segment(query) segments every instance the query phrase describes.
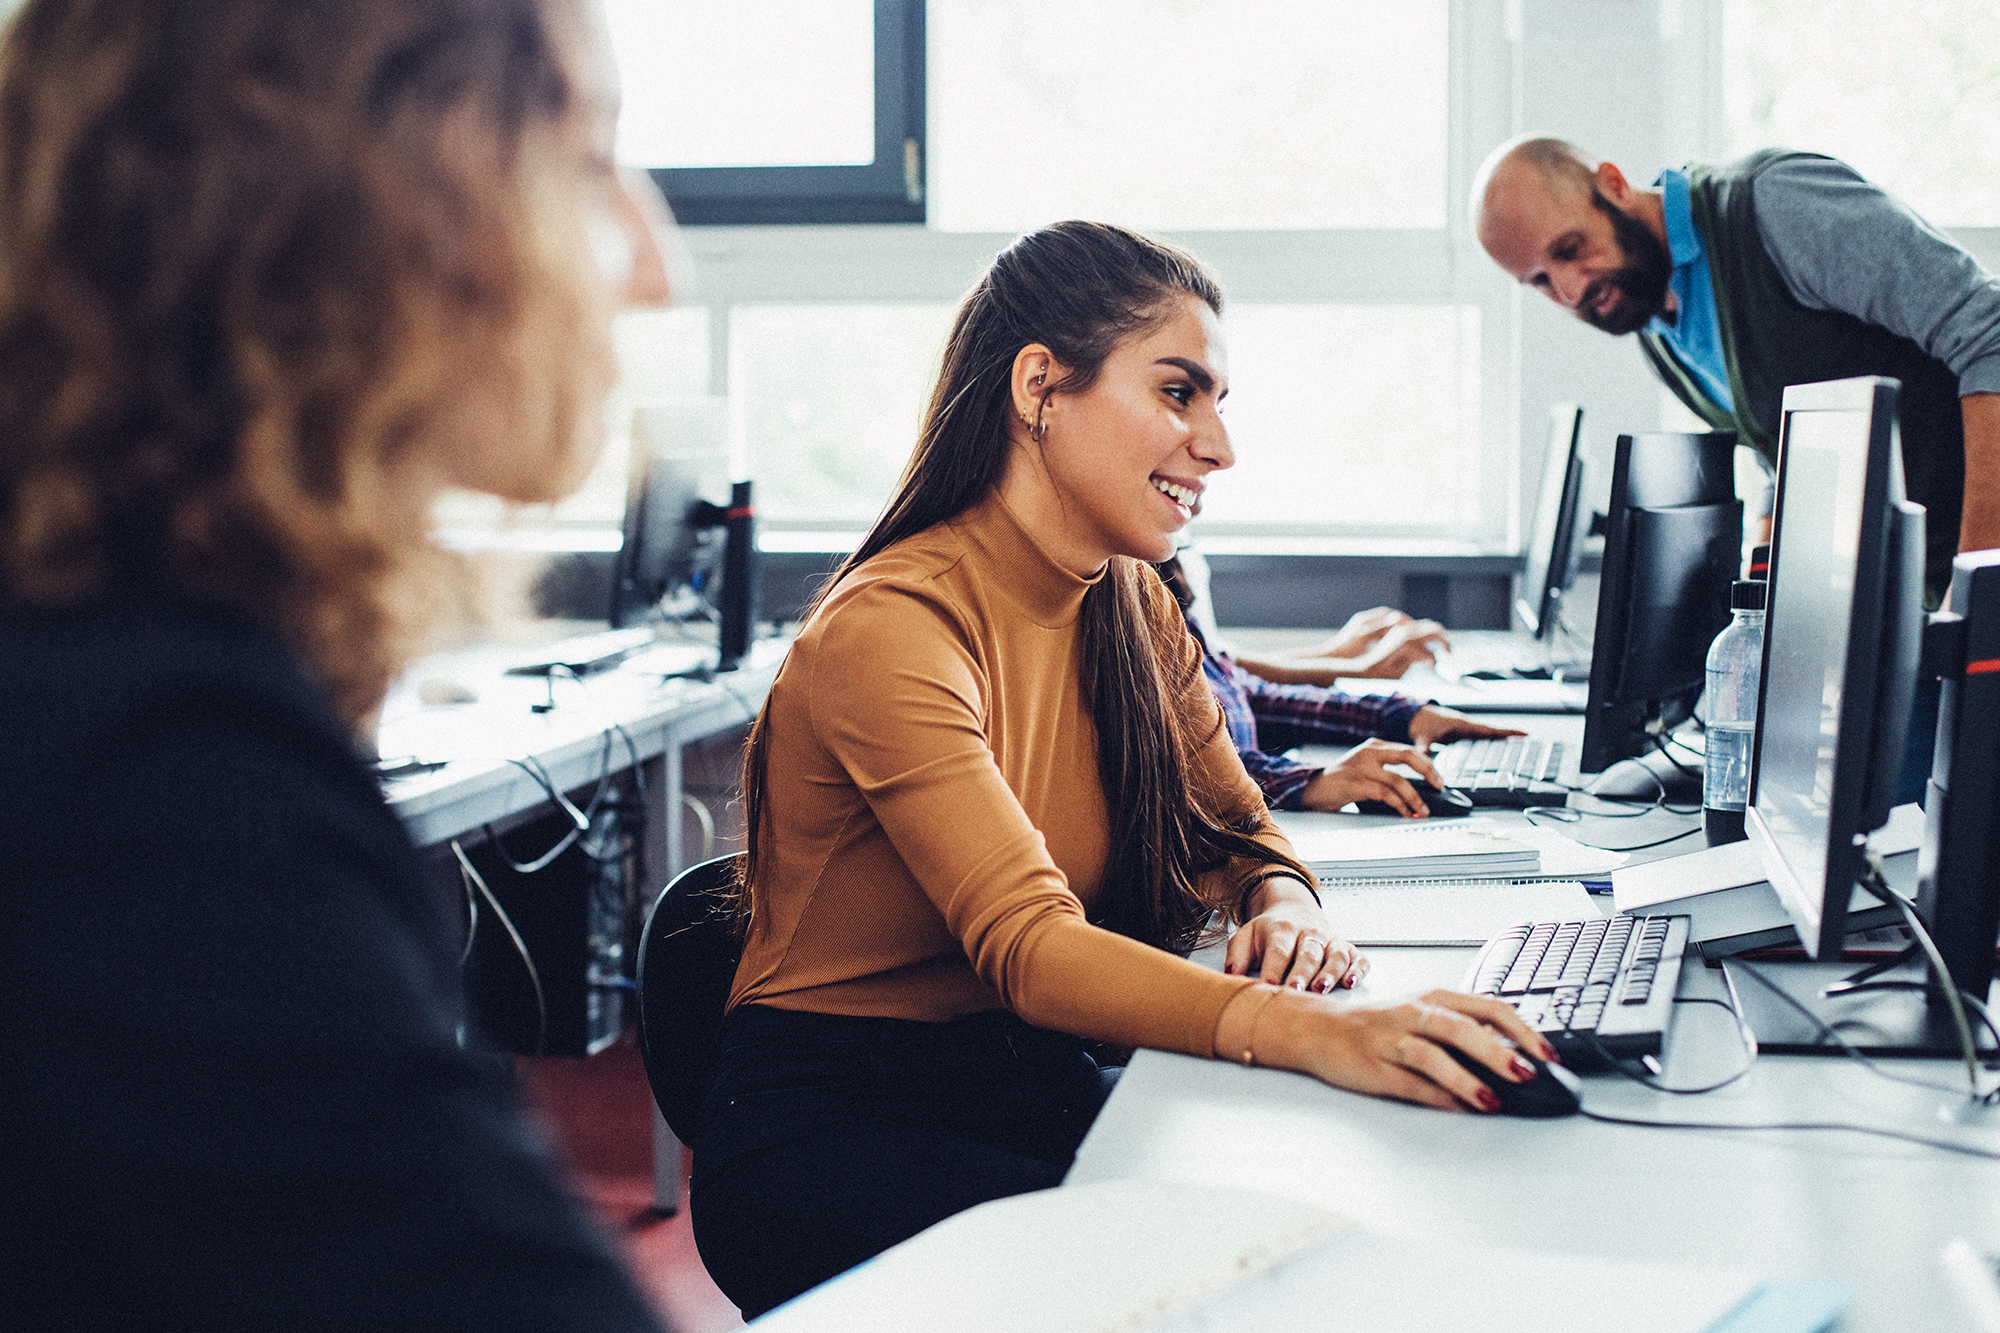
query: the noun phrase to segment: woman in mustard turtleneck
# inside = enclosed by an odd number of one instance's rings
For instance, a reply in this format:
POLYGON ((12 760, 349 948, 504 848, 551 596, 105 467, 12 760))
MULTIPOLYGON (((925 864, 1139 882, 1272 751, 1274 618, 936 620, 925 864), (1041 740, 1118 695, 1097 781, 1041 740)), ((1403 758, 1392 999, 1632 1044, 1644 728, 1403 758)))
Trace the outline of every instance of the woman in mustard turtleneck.
POLYGON ((1385 1009, 1334 1000, 1367 966, 1321 913, 1313 887, 1238 760, 1177 607, 1147 562, 1170 556, 1211 475, 1234 461, 1218 407, 1228 388, 1216 283, 1189 255, 1118 228, 1072 221, 1023 236, 1000 255, 960 307, 914 455, 884 515, 813 606, 754 730, 744 772, 750 849, 737 920, 745 943, 695 1151, 694 1222, 703 1259, 719 1284, 751 1317, 968 1205, 1059 1183, 1112 1081, 1092 1050, 1141 1046, 1300 1070, 1340 1086, 1452 1109, 1496 1110, 1494 1095, 1444 1051, 1451 1044, 1516 1080, 1533 1073, 1501 1037, 1547 1059, 1554 1053, 1504 1005, 1446 992, 1385 1009), (1221 973, 1184 959, 1215 913, 1236 924, 1221 973))

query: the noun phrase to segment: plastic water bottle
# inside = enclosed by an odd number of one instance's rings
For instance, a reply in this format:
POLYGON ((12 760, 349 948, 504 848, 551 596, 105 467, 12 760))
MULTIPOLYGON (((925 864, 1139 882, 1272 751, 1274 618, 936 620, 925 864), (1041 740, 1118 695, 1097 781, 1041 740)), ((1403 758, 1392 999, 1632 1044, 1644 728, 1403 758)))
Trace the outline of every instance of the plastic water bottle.
POLYGON ((1732 622, 1714 639, 1706 659, 1705 758, 1703 784, 1703 825, 1707 843, 1712 846, 1744 839, 1744 810, 1748 799, 1765 616, 1766 583, 1754 579, 1734 582, 1731 592, 1732 622))

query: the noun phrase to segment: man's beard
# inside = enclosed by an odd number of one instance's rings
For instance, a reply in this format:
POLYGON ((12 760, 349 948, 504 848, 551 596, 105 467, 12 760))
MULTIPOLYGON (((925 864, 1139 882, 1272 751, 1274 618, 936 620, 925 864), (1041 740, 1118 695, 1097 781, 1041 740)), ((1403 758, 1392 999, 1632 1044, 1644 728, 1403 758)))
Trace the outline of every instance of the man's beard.
POLYGON ((1620 210, 1599 191, 1593 190, 1593 204, 1608 217, 1625 262, 1618 270, 1598 278, 1586 288, 1576 308, 1580 317, 1595 327, 1617 336, 1634 332, 1663 310, 1673 266, 1669 248, 1637 219, 1620 210), (1621 298, 1601 315, 1594 309, 1606 286, 1617 288, 1621 298))

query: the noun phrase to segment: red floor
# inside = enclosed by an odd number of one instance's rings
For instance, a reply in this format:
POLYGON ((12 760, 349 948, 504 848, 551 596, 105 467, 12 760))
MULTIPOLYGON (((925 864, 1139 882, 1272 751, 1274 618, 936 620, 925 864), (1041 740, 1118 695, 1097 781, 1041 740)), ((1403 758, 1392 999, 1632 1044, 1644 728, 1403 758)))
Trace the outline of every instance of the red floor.
POLYGON ((678 1333, 706 1333, 743 1327, 736 1307, 711 1283, 696 1251, 686 1211, 667 1219, 652 1213, 651 1097, 636 1047, 622 1043, 588 1059, 522 1060, 523 1082, 530 1100, 541 1110, 575 1174, 578 1190, 594 1204, 605 1225, 621 1237, 632 1271, 670 1329, 678 1333))

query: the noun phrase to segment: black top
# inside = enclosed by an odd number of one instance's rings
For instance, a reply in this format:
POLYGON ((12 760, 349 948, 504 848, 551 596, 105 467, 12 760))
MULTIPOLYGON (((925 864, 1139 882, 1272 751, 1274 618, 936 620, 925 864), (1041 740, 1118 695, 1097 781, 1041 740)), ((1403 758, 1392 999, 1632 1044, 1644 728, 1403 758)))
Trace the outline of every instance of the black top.
POLYGON ((463 1049, 455 903, 426 885, 413 850, 329 705, 271 633, 242 616, 133 596, 48 613, 0 602, 0 674, 7 710, 0 756, 0 1219, 0 1322, 27 1329, 652 1329, 657 1327, 602 1239, 568 1196, 513 1094, 505 1064, 463 1049))
POLYGON ((1690 202, 1696 226, 1709 255, 1724 354, 1736 411, 1725 415, 1698 389, 1658 335, 1642 332, 1640 341, 1658 377, 1693 411, 1718 428, 1732 430, 1774 464, 1784 387, 1871 374, 1899 379, 1898 418, 1908 498, 1926 506, 1926 588, 1938 594, 1948 585, 1957 544, 1963 497, 1964 445, 1959 377, 1916 342, 1841 310, 1808 308, 1793 295, 1759 234, 1754 201, 1758 177, 1774 166, 1820 155, 1768 148, 1722 167, 1690 166, 1690 202))

